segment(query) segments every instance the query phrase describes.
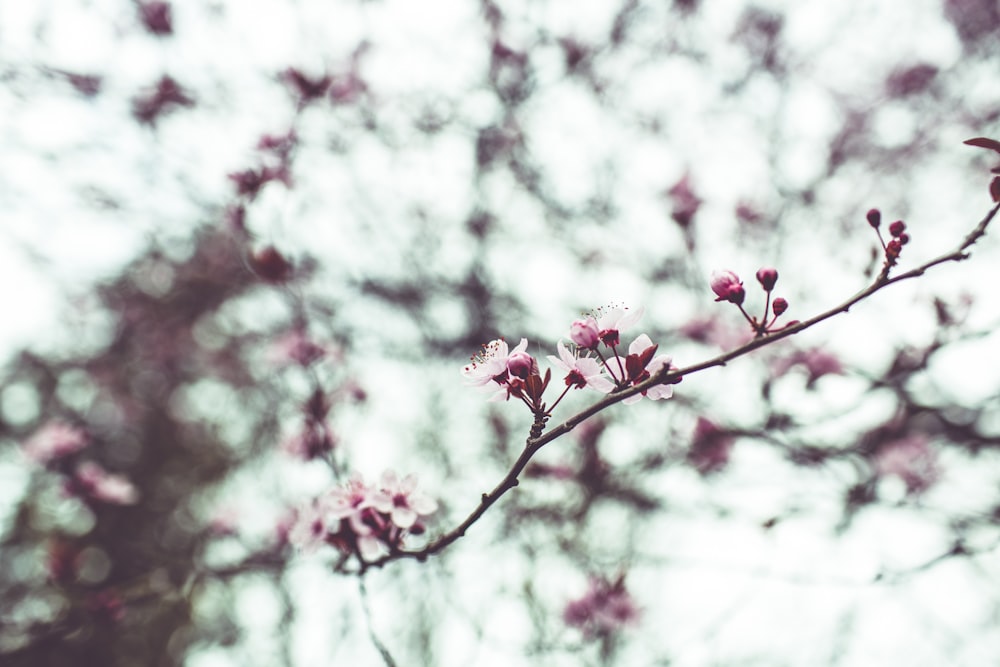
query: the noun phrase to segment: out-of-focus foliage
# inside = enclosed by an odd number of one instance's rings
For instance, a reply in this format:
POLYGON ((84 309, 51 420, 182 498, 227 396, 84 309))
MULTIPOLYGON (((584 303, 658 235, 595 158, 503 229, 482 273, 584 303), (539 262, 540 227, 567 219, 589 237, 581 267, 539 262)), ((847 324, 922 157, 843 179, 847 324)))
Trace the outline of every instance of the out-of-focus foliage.
MULTIPOLYGON (((581 312, 618 301, 647 308, 641 328, 682 366, 738 346, 752 335, 731 304, 714 303, 708 273, 726 267, 746 278, 746 307, 757 314, 765 298, 750 277, 761 266, 777 266, 788 318, 805 319, 855 292, 878 274, 881 254, 864 214, 873 206, 908 223, 900 269, 953 248, 987 211, 990 153, 961 145, 968 136, 998 136, 1000 11, 993 0, 817 3, 673 2, 391 2, 186 3, 67 0, 0 8, 0 95, 5 233, 26 269, 67 296, 58 323, 6 362, 0 410, 0 663, 14 665, 610 664, 993 664, 1000 656, 995 626, 1000 473, 1000 370, 994 360, 1000 311, 991 291, 996 241, 987 235, 970 258, 887 290, 827 324, 723 367, 685 378, 670 401, 614 407, 543 449, 514 489, 450 547, 426 561, 398 560, 358 577, 355 560, 332 545, 297 550, 288 537, 313 499, 358 473, 374 481, 384 469, 415 473, 439 507, 404 539, 418 546, 458 525, 517 459, 532 421, 518 401, 487 404, 463 383, 458 370, 484 342, 525 337, 542 364, 581 312)), ((552 423, 587 404, 575 391, 552 423)))

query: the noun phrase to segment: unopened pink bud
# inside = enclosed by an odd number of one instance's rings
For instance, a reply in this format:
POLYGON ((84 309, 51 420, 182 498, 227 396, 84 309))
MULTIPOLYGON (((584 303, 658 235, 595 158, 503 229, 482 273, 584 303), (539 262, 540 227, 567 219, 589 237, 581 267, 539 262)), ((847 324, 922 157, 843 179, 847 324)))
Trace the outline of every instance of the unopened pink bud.
POLYGON ((774 268, 767 267, 757 270, 756 277, 765 291, 770 292, 773 288, 778 278, 778 273, 774 268))
POLYGON ((881 219, 881 214, 878 209, 872 208, 867 212, 866 217, 868 222, 872 227, 877 229, 880 225, 881 219))
POLYGON ((898 220, 893 222, 889 227, 890 234, 894 237, 898 237, 904 232, 905 228, 905 224, 902 220, 898 220))
POLYGON ((779 297, 774 300, 772 304, 772 310, 775 316, 779 316, 785 312, 788 307, 788 303, 786 299, 779 297))
POLYGON ((596 322, 593 318, 589 317, 588 318, 574 321, 571 326, 570 335, 571 340, 580 348, 589 349, 597 347, 600 341, 599 336, 599 330, 596 322))
POLYGON ((267 246, 254 252, 250 258, 250 263, 256 274, 269 283, 280 283, 286 281, 292 274, 293 266, 274 246, 267 246))
POLYGON ((521 351, 515 351, 508 356, 507 365, 507 369, 510 375, 525 380, 536 366, 536 361, 528 353, 521 351))
POLYGON ((737 275, 731 271, 725 270, 713 272, 710 285, 713 291, 717 296, 716 301, 729 301, 738 305, 742 304, 745 296, 745 292, 742 283, 737 275))
POLYGON ((887 259, 891 264, 895 263, 901 252, 902 244, 899 239, 893 239, 887 244, 885 254, 887 259))

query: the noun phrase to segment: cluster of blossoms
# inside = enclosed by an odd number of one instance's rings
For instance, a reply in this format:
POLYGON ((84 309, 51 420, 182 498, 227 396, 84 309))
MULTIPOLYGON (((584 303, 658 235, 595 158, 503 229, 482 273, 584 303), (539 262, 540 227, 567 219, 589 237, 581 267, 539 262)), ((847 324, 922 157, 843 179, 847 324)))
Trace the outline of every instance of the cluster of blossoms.
POLYGON ((399 550, 406 535, 419 535, 426 531, 422 518, 437 511, 436 501, 417 490, 417 478, 412 474, 400 479, 394 471, 385 471, 377 486, 368 485, 358 476, 331 490, 300 509, 289 534, 290 542, 304 551, 313 551, 323 544, 329 544, 364 561, 370 561, 399 550))
MULTIPOLYGON (((673 369, 670 356, 656 354, 658 348, 645 333, 632 341, 623 357, 620 333, 637 322, 644 311, 618 307, 599 310, 571 323, 569 337, 572 345, 557 341, 557 356, 549 355, 548 359, 552 366, 564 374, 565 389, 549 408, 540 400, 551 378, 551 370, 541 377, 537 360, 527 352, 528 340, 523 338, 512 351, 504 339, 496 339, 485 345, 462 371, 469 385, 481 387, 490 393, 490 401, 504 400, 514 397, 525 402, 536 415, 548 416, 570 389, 590 388, 605 394, 637 385, 665 369, 673 369)), ((633 403, 645 396, 653 400, 669 398, 673 395, 671 385, 655 385, 624 399, 622 403, 633 403)))
POLYGON ((591 578, 587 592, 581 598, 570 601, 566 606, 563 613, 564 620, 568 626, 579 628, 587 638, 603 637, 611 634, 637 621, 640 612, 624 584, 624 576, 619 576, 614 582, 601 578, 591 578))
POLYGON ((22 444, 22 452, 30 460, 40 465, 67 474, 62 486, 67 494, 78 497, 86 501, 94 501, 108 504, 127 505, 134 504, 138 499, 138 490, 126 477, 110 473, 94 461, 78 461, 74 467, 68 459, 90 445, 91 439, 83 429, 62 422, 54 421, 43 426, 22 444))
MULTIPOLYGON (((717 271, 712 272, 710 284, 712 290, 716 295, 716 302, 724 301, 732 303, 738 307, 744 317, 751 326, 756 336, 761 336, 776 331, 775 326, 777 320, 788 308, 788 303, 786 299, 779 297, 772 300, 771 295, 778 278, 778 272, 773 268, 765 267, 756 271, 756 277, 766 294, 766 301, 763 313, 759 319, 748 314, 743 306, 746 294, 743 284, 738 275, 729 270, 717 271)), ((782 327, 794 326, 798 321, 792 321, 782 327)))

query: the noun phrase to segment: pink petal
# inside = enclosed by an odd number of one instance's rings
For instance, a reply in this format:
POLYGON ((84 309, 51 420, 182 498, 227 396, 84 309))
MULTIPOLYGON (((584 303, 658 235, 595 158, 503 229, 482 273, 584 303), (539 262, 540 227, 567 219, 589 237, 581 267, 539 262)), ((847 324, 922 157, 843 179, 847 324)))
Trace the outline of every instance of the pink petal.
POLYGON ((386 491, 393 492, 395 491, 398 485, 398 477, 395 471, 391 470, 385 470, 382 474, 380 480, 381 488, 386 491))
POLYGON ((603 393, 610 393, 615 387, 614 383, 602 376, 593 376, 586 379, 588 386, 603 393))
POLYGON ((417 517, 417 513, 408 507, 394 507, 392 513, 392 521, 397 527, 405 529, 411 527, 416 521, 417 517))
POLYGON ((438 506, 437 502, 428 496, 423 495, 419 495, 410 499, 409 503, 411 508, 421 515, 425 516, 433 513, 437 510, 438 506))
POLYGON ((645 312, 643 306, 630 311, 626 314, 618 321, 617 326, 618 330, 623 330, 629 328, 639 320, 645 312))
POLYGON ((651 340, 647 334, 641 334, 629 345, 629 354, 640 354, 645 350, 652 346, 653 344, 651 340))
POLYGON ((417 487, 418 483, 417 477, 413 474, 409 474, 402 479, 397 488, 398 492, 407 495, 411 494, 417 487))
POLYGON ((383 546, 377 539, 371 536, 362 536, 358 538, 358 545, 361 556, 364 560, 376 560, 383 552, 383 546))

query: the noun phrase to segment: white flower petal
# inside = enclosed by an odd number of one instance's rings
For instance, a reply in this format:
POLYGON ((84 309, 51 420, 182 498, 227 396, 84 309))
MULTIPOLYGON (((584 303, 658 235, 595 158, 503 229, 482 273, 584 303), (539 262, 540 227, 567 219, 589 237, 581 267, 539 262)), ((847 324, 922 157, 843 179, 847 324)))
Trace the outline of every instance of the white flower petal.
POLYGON ((651 340, 647 334, 641 334, 629 345, 629 354, 640 354, 645 350, 652 346, 653 344, 651 340))
POLYGON ((641 318, 644 313, 644 307, 639 307, 628 312, 617 322, 617 327, 620 331, 628 328, 635 324, 641 318))
POLYGON ((602 376, 587 377, 587 385, 592 388, 603 393, 610 393, 615 387, 614 383, 602 376))
POLYGON ((408 474, 399 482, 396 488, 397 492, 407 495, 411 494, 417 488, 418 482, 417 478, 415 474, 408 474))
POLYGON ((405 529, 409 528, 416 522, 417 514, 414 510, 408 507, 403 507, 394 507, 391 514, 393 523, 400 528, 405 529))
POLYGON ((358 539, 358 546, 362 558, 369 561, 377 559, 385 551, 382 543, 372 536, 360 536, 358 539))
POLYGON ((428 496, 420 494, 409 499, 409 506, 420 515, 425 516, 433 513, 438 509, 438 505, 436 501, 428 496))

